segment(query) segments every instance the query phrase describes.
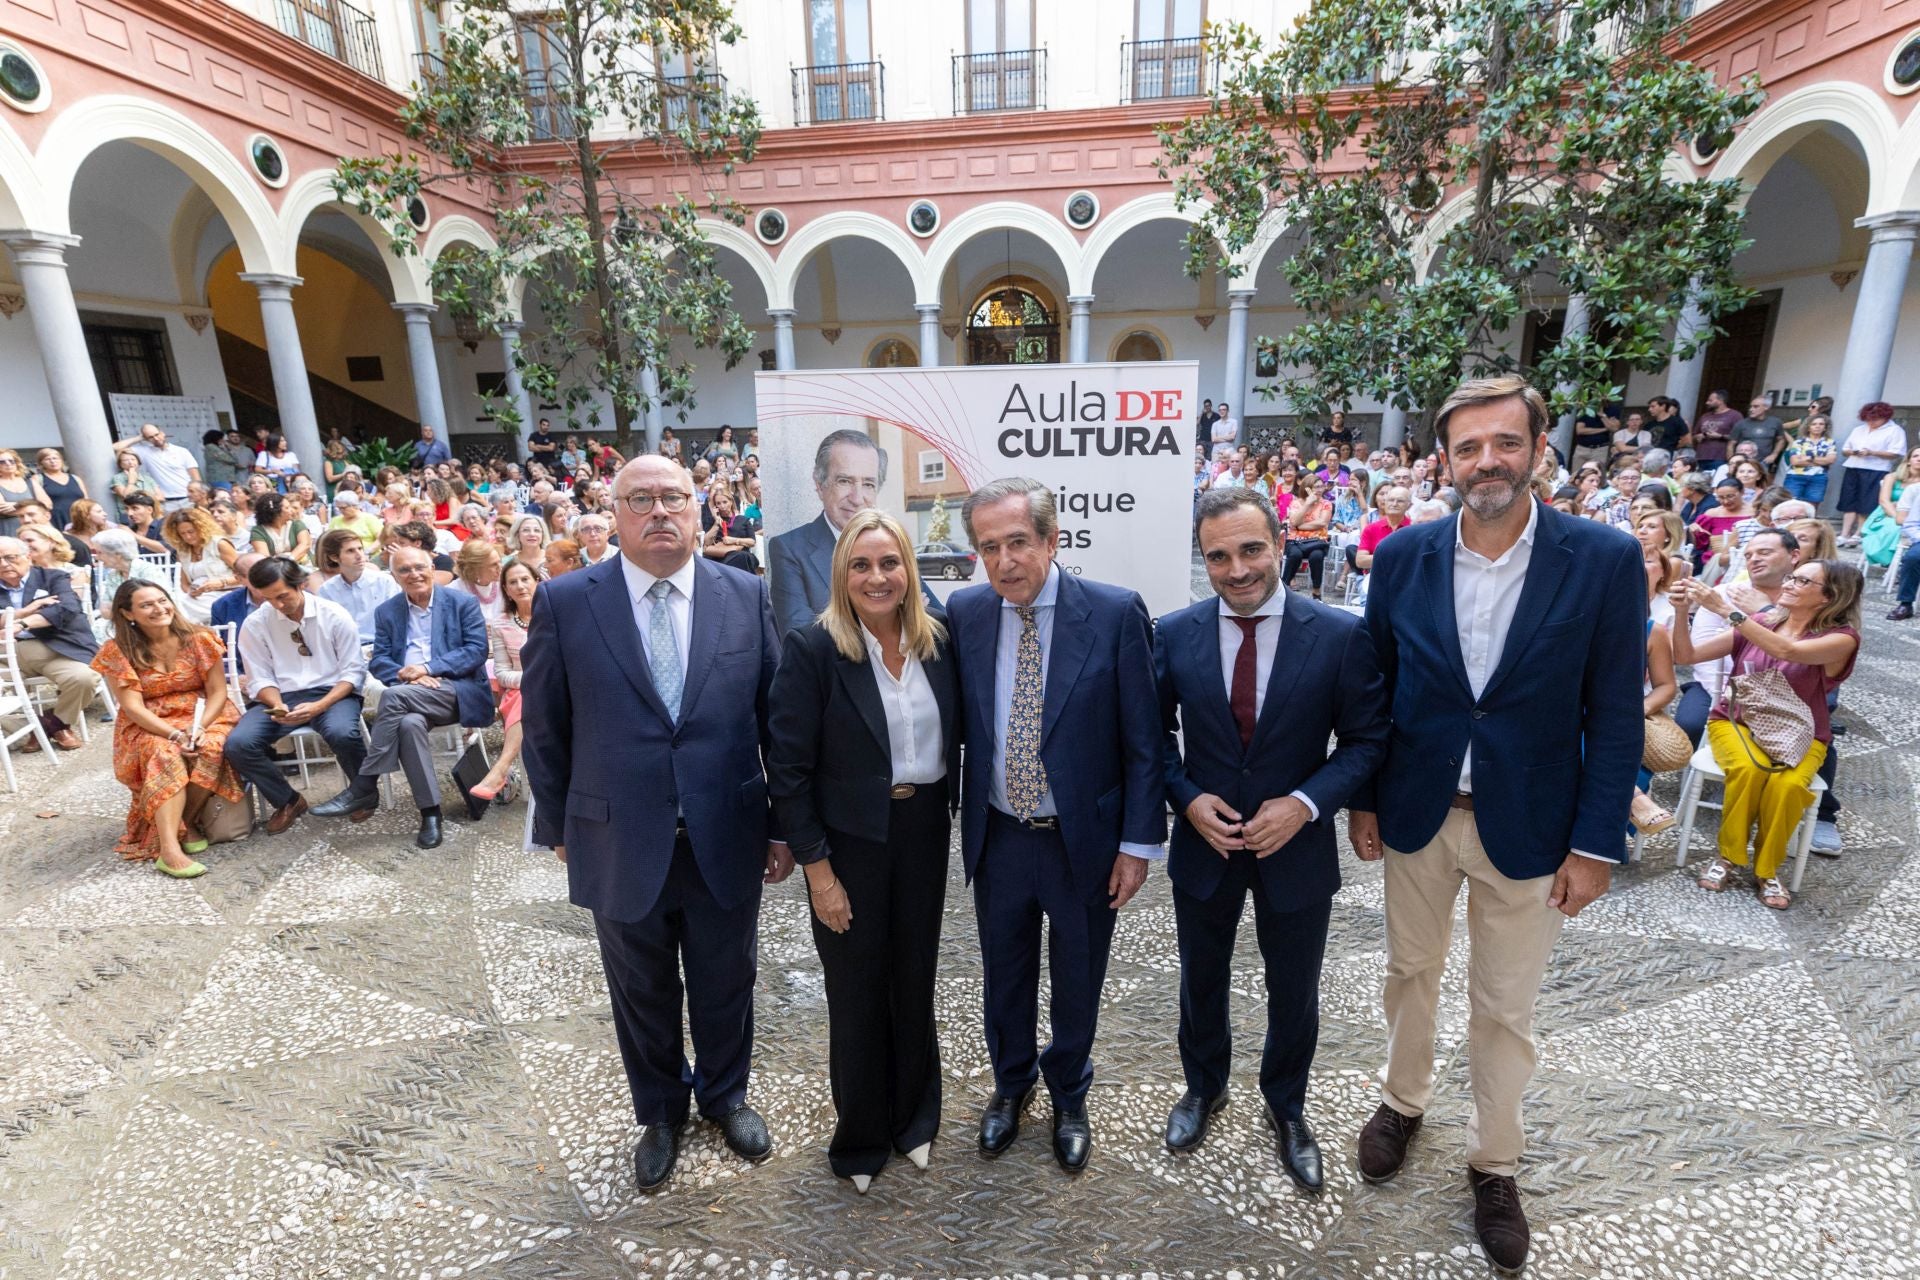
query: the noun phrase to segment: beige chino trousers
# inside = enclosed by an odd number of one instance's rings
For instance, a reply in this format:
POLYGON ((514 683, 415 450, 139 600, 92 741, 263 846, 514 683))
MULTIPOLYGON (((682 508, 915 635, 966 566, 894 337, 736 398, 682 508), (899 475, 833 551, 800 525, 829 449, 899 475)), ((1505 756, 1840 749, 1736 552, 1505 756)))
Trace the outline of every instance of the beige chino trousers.
POLYGON ((1515 1177, 1526 1146, 1520 1103, 1537 1061, 1531 1026, 1538 991, 1565 917, 1547 903, 1554 876, 1515 880, 1502 875, 1488 859, 1469 810, 1451 809, 1433 841, 1415 853, 1386 850, 1385 893, 1388 959, 1383 1005, 1388 1025, 1388 1055, 1384 1102, 1405 1116, 1423 1115, 1433 1093, 1435 1021, 1441 982, 1451 939, 1456 898, 1463 883, 1467 886, 1469 941, 1469 1051, 1473 1112, 1468 1135, 1468 1165, 1483 1172, 1515 1177))

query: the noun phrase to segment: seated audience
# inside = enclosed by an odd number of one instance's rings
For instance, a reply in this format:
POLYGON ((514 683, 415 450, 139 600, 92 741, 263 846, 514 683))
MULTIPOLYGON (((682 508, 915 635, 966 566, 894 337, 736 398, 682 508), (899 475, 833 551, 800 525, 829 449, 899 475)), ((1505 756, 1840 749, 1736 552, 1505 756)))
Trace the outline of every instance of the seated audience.
POLYGON ((516 561, 504 570, 500 585, 505 598, 502 613, 489 624, 493 677, 504 732, 502 749, 484 779, 470 790, 482 800, 494 800, 508 785, 522 745, 521 652, 531 618, 533 598, 540 580, 531 565, 516 561))
MULTIPOLYGON (((68 574, 33 565, 28 544, 16 537, 0 537, 0 610, 5 610, 12 621, 18 669, 23 676, 45 678, 56 687, 56 700, 53 709, 38 716, 47 739, 60 750, 77 750, 83 743, 74 728, 95 696, 98 681, 89 665, 98 651, 87 613, 82 609, 68 574)), ((28 753, 40 750, 38 739, 28 738, 20 749, 28 753)))
POLYGON ((498 548, 485 538, 474 537, 463 543, 455 558, 455 577, 448 585, 450 589, 468 595, 480 605, 484 618, 489 624, 501 615, 503 604, 501 581, 501 556, 498 548))
POLYGON ((545 577, 550 580, 568 572, 586 567, 585 561, 578 544, 568 538, 559 538, 547 544, 544 554, 545 577))
POLYGON ((363 539, 347 529, 331 529, 322 538, 316 555, 320 571, 327 576, 316 592, 320 597, 342 607, 353 618, 362 645, 372 645, 374 638, 374 611, 400 590, 390 575, 370 562, 363 539))

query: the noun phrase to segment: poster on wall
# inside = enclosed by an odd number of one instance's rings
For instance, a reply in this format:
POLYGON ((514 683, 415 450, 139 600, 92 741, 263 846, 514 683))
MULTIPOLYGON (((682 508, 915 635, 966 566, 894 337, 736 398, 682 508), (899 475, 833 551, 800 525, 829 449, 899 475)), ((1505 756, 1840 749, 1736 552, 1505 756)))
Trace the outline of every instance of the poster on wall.
POLYGON ((960 504, 972 489, 992 479, 1018 475, 1038 479, 1054 490, 1060 517, 1058 562, 1063 571, 1136 589, 1156 616, 1183 606, 1191 600, 1192 425, 1197 411, 1197 362, 1174 362, 784 371, 755 375, 769 584, 782 630, 811 619, 825 603, 836 528, 863 506, 877 505, 900 517, 914 539, 917 565, 938 597, 986 578, 964 530, 960 504))

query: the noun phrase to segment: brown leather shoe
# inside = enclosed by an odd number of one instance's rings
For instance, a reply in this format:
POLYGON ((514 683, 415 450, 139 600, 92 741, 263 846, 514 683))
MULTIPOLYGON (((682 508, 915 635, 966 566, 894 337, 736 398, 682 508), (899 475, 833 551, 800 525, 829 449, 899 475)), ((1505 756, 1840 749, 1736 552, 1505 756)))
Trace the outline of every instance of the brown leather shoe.
POLYGON ((1357 1145, 1361 1176, 1368 1182, 1381 1183, 1392 1179, 1403 1165, 1411 1139, 1422 1123, 1420 1116, 1405 1116, 1382 1102, 1360 1133, 1357 1145))
POLYGON ((1529 1251, 1530 1231, 1520 1200, 1515 1179, 1469 1168, 1468 1175, 1475 1198, 1474 1224, 1477 1237, 1491 1265, 1502 1274, 1516 1274, 1524 1267, 1529 1251))
POLYGON ((296 792, 293 799, 270 816, 266 824, 267 833, 275 835, 281 834, 291 827, 296 819, 307 812, 309 806, 305 798, 296 792))
POLYGON ((83 746, 83 742, 74 730, 70 728, 64 728, 50 735, 50 739, 55 747, 61 750, 69 751, 78 750, 83 746))

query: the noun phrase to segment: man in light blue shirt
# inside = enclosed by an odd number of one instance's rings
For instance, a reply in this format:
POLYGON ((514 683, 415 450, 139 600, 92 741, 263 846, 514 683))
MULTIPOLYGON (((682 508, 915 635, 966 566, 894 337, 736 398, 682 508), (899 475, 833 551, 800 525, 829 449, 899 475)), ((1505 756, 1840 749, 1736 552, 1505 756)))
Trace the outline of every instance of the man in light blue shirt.
POLYGON ((374 613, 379 605, 400 591, 392 576, 369 562, 362 539, 345 530, 333 530, 322 537, 318 558, 321 570, 329 575, 316 594, 340 606, 353 616, 362 645, 372 645, 375 635, 374 613))

